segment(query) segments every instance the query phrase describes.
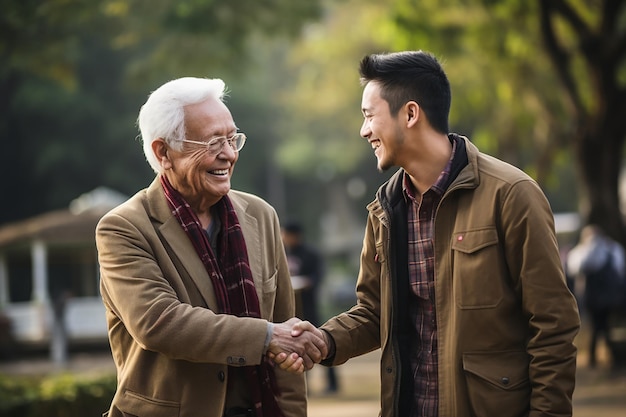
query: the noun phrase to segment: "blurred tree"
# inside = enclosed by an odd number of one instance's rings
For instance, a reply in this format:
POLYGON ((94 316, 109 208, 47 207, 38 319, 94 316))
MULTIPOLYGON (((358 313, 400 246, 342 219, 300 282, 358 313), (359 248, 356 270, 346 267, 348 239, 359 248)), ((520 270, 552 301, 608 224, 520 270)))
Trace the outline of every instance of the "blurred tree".
MULTIPOLYGON (((437 50, 458 52, 475 59, 483 74, 466 85, 470 90, 483 85, 489 102, 483 110, 497 122, 484 126, 497 136, 488 137, 487 143, 508 147, 501 156, 525 168, 545 186, 550 184, 549 172, 561 162, 570 160, 564 155, 574 155, 578 177, 579 207, 584 221, 598 224, 619 240, 626 243, 626 231, 618 191, 626 128, 626 2, 619 0, 574 0, 534 1, 518 0, 450 2, 423 1, 418 12, 415 0, 398 0, 393 13, 395 20, 410 39, 426 27, 436 25, 443 34, 453 34, 452 38, 436 36, 437 50), (523 158, 531 155, 531 167, 523 158), (451 47, 440 42, 450 42, 451 47)), ((454 61, 453 68, 471 71, 472 64, 454 61)), ((473 138, 481 141, 485 133, 482 129, 474 133, 473 138)), ((451 78, 459 75, 454 69, 451 78)))
MULTIPOLYGON (((0 18, 0 109, 4 117, 0 120, 0 139, 3 145, 0 159, 1 193, 10 204, 4 204, 0 216, 0 224, 67 205, 72 198, 99 185, 106 185, 128 194, 146 185, 153 175, 143 159, 140 146, 131 139, 138 134, 134 124, 140 106, 149 91, 168 79, 185 75, 228 77, 221 74, 231 74, 233 86, 237 76, 243 77, 251 71, 251 38, 295 36, 303 23, 317 17, 320 11, 317 1, 295 2, 288 0, 186 0, 175 2, 160 0, 108 0, 97 2, 86 0, 0 0, 3 12, 0 18)), ((244 111, 237 121, 244 121, 250 111, 244 111)), ((248 104, 259 107, 259 103, 252 100, 248 104)))
POLYGON ((287 101, 293 116, 286 118, 290 130, 298 132, 281 150, 283 165, 293 172, 306 174, 312 166, 329 166, 337 172, 349 172, 359 166, 368 149, 362 142, 347 140, 357 135, 360 124, 357 64, 363 54, 408 49, 431 50, 442 60, 451 80, 453 92, 451 124, 453 130, 469 136, 481 149, 519 166, 536 178, 546 191, 555 211, 577 209, 577 192, 572 155, 577 155, 581 175, 579 202, 590 201, 590 211, 580 204, 580 210, 587 219, 601 224, 624 242, 624 231, 617 192, 625 130, 624 105, 626 22, 625 2, 616 0, 527 1, 523 0, 408 0, 348 1, 338 3, 328 2, 326 20, 308 29, 307 36, 290 57, 290 65, 298 74, 287 101), (348 39, 346 43, 336 42, 337 38, 348 39), (561 80, 568 91, 560 89, 561 80))
POLYGON ((358 128, 362 122, 360 111, 360 88, 357 69, 358 62, 366 51, 386 49, 390 43, 389 22, 385 20, 390 1, 358 0, 347 0, 342 2, 327 2, 328 11, 323 20, 308 26, 304 38, 296 47, 292 48, 286 65, 294 75, 286 81, 292 83, 284 92, 281 98, 284 108, 291 114, 281 121, 281 128, 290 133, 288 139, 283 142, 279 150, 278 160, 289 173, 296 175, 315 175, 328 181, 338 175, 352 173, 368 154, 367 146, 359 139, 358 128))
POLYGON ((567 143, 573 125, 558 87, 558 79, 543 48, 540 34, 537 2, 514 0, 476 0, 463 2, 448 0, 437 2, 430 0, 420 3, 420 14, 413 9, 413 0, 397 0, 390 12, 400 34, 394 40, 393 49, 425 49, 433 51, 442 58, 453 87, 453 105, 450 120, 454 130, 467 135, 485 152, 495 155, 523 169, 539 182, 548 196, 555 211, 574 211, 577 205, 577 189, 572 161, 572 147, 567 143))
POLYGON ((125 164, 135 167, 140 155, 127 152, 128 147, 124 147, 119 134, 129 131, 120 127, 126 124, 132 128, 134 118, 128 115, 128 103, 134 101, 121 87, 124 55, 113 51, 108 45, 107 39, 119 26, 96 5, 88 1, 15 1, 3 0, 0 28, 0 109, 3 115, 0 132, 3 148, 1 155, 0 174, 4 179, 0 187, 0 192, 10 204, 4 204, 0 217, 0 223, 29 216, 55 208, 66 207, 71 199, 115 177, 118 181, 109 181, 109 185, 128 193, 134 191, 132 178, 122 176, 114 169, 125 164))
POLYGON ((622 243, 626 243, 626 230, 620 205, 619 185, 626 135, 626 2, 618 0, 574 1, 554 0, 550 1, 539 1, 541 32, 546 50, 555 68, 568 99, 568 112, 573 122, 572 134, 570 142, 574 149, 580 178, 584 193, 582 208, 587 222, 597 224, 622 243))

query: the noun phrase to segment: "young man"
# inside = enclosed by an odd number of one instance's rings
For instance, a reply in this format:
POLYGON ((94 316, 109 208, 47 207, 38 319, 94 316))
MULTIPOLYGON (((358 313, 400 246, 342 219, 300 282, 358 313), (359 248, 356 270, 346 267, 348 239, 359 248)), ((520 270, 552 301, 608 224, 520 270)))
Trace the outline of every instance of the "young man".
MULTIPOLYGON (((482 153, 466 138, 447 131, 451 96, 449 82, 441 66, 431 54, 420 51, 365 56, 359 67, 364 90, 362 100, 363 123, 360 133, 372 147, 381 172, 398 165, 398 172, 380 188, 369 208, 356 291, 359 302, 352 309, 327 321, 323 326, 330 352, 323 364, 336 366, 356 356, 381 347, 381 413, 382 417, 571 416, 577 352, 573 342, 580 325, 575 300, 567 287, 561 265, 550 207, 538 184, 519 169, 482 153)), ((313 328, 309 323, 295 325, 294 335, 313 328)), ((294 355, 280 365, 287 369, 294 355)))

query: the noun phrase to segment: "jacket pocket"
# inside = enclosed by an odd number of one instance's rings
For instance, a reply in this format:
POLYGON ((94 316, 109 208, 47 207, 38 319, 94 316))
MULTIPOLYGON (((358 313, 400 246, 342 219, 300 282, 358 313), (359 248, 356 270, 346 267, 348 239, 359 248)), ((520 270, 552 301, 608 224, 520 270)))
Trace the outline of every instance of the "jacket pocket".
POLYGON ((497 232, 493 226, 487 228, 457 232, 453 236, 453 240, 451 245, 453 258, 452 263, 456 302, 460 308, 469 309, 479 309, 496 307, 503 297, 503 280, 501 275, 505 269, 502 265, 504 261, 500 248, 497 232))
POLYGON ((525 351, 506 351, 504 352, 476 352, 463 354, 463 367, 465 374, 468 396, 473 416, 480 417, 522 417, 528 415, 530 408, 530 385, 528 373, 529 357, 525 351))
POLYGON ((277 286, 277 282, 276 284, 278 271, 275 270, 273 274, 268 278, 264 280, 263 285, 263 293, 275 293, 277 286))
POLYGON ((178 402, 158 399, 146 396, 126 389, 123 394, 115 405, 121 412, 123 416, 132 417, 178 417, 180 414, 180 403, 178 402))

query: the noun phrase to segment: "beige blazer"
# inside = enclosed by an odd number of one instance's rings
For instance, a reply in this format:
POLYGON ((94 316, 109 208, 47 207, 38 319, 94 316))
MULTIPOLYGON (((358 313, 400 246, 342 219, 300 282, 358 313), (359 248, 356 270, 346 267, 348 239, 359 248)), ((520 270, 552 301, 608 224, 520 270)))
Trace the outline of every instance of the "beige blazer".
MULTIPOLYGON (((239 218, 248 250, 248 256, 260 303, 263 319, 245 318, 215 313, 218 308, 211 281, 191 242, 170 211, 158 178, 150 186, 104 216, 96 227, 96 239, 101 275, 100 287, 106 311, 112 353, 117 369, 118 386, 108 416, 167 417, 219 417, 223 415, 228 382, 228 366, 258 365, 262 359, 268 321, 281 322, 294 316, 294 298, 280 234, 278 218, 273 208, 260 198, 232 190, 229 195, 239 218)), ((305 376, 288 374, 277 367, 276 373, 280 390, 279 403, 287 417, 306 416, 305 376)))

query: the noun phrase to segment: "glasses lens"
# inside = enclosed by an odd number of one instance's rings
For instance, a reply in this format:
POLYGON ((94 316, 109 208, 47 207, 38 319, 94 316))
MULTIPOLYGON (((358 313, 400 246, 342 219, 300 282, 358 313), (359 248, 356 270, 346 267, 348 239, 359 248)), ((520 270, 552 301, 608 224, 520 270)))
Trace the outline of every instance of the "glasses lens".
POLYGON ((242 149, 245 142, 246 136, 242 133, 238 133, 229 138, 221 137, 213 139, 206 144, 209 153, 213 155, 219 154, 222 150, 224 145, 227 143, 234 151, 238 151, 242 149))
POLYGON ((209 142, 207 147, 210 154, 218 154, 222 149, 226 140, 226 138, 215 138, 209 142))
POLYGON ((229 141, 229 142, 234 151, 238 151, 242 149, 245 143, 246 137, 243 133, 236 133, 229 141))

